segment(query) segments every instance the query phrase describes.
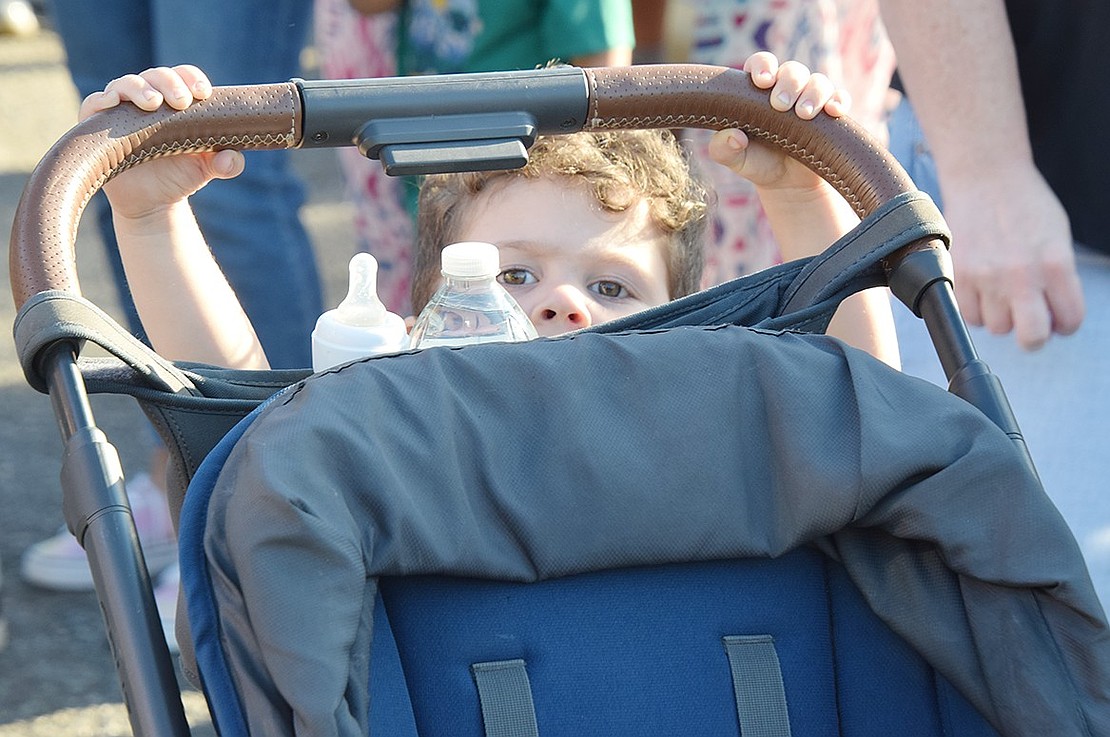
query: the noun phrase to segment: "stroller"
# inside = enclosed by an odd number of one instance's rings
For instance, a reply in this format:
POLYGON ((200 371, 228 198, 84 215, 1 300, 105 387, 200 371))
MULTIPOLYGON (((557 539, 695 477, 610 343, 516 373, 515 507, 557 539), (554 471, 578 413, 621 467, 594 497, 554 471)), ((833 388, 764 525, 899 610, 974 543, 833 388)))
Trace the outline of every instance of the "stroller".
POLYGON ((87 392, 135 396, 171 450, 171 506, 178 526, 188 630, 179 633, 185 670, 203 689, 220 734, 543 734, 942 735, 1110 735, 1110 646, 1105 619, 1071 534, 1043 492, 999 382, 977 357, 952 298, 943 219, 893 160, 849 120, 778 114, 740 71, 693 65, 662 65, 227 87, 187 111, 114 109, 78 124, 46 155, 27 185, 13 228, 11 254, 17 348, 28 382, 51 395, 66 447, 62 474, 67 524, 87 550, 135 734, 189 734, 113 448, 92 420, 87 392), (164 361, 81 296, 72 251, 77 221, 91 194, 116 173, 152 157, 191 151, 355 145, 397 175, 521 166, 535 136, 605 128, 733 126, 784 149, 830 182, 860 214, 863 223, 820 256, 793 262, 561 339, 421 351, 356 361, 333 370, 248 372, 164 361), (842 298, 876 285, 888 285, 928 326, 951 386, 948 394, 820 335, 842 298), (81 358, 87 340, 115 358, 81 358))

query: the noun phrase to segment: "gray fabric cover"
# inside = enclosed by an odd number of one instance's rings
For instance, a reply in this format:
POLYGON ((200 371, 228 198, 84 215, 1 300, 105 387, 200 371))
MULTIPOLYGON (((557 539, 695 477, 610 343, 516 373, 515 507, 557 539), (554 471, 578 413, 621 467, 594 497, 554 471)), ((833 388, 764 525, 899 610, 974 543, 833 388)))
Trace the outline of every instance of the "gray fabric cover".
POLYGON ((584 334, 514 345, 482 345, 371 359, 313 377, 265 409, 234 449, 213 490, 205 548, 220 610, 222 639, 254 734, 353 735, 366 733, 369 637, 376 576, 430 573, 528 581, 605 568, 670 561, 778 555, 810 541, 841 562, 877 613, 955 684, 1004 735, 1110 735, 1110 646, 1107 625, 1076 544, 1010 439, 965 402, 826 337, 718 326, 611 335, 584 334))

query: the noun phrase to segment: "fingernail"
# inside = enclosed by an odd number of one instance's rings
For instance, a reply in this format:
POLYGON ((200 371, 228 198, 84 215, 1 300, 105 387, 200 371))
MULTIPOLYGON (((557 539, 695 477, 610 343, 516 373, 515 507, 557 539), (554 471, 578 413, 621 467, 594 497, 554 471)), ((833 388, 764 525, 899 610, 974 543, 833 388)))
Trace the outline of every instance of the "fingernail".
POLYGON ((799 103, 798 107, 798 111, 804 116, 810 116, 814 114, 815 108, 814 103, 807 101, 799 103))
POLYGON ((778 101, 784 105, 790 106, 791 102, 791 96, 786 92, 781 92, 776 96, 778 101))
POLYGON ((153 101, 159 97, 159 93, 152 88, 147 88, 143 93, 143 98, 148 101, 153 101))
POLYGON ((770 71, 765 70, 758 72, 757 76, 758 80, 762 82, 768 82, 774 79, 774 77, 770 71))

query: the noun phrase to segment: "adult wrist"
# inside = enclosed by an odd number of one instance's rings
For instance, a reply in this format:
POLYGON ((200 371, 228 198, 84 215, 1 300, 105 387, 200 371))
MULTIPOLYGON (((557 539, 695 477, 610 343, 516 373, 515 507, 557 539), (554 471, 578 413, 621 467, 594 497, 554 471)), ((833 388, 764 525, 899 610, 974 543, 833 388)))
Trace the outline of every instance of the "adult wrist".
POLYGON ((961 188, 982 189, 984 185, 991 186, 998 182, 1010 187, 1016 184, 1043 181, 1043 176, 1031 157, 1010 156, 997 159, 976 160, 970 157, 954 165, 946 165, 938 160, 937 169, 942 188, 947 184, 949 189, 956 187, 961 188))

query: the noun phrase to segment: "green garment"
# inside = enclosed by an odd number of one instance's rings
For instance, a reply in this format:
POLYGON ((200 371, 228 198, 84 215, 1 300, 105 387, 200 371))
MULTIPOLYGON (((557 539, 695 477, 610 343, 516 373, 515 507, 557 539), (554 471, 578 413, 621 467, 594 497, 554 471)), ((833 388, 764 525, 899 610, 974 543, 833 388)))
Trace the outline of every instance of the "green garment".
MULTIPOLYGON (((398 75, 519 70, 540 67, 553 60, 568 62, 573 58, 614 48, 635 46, 630 0, 404 0, 400 12, 397 53, 398 75)), ((404 190, 405 208, 415 217, 419 187, 419 178, 406 176, 404 190)))
POLYGON ((407 0, 402 7, 398 53, 398 74, 496 71, 535 68, 555 59, 566 63, 578 56, 596 53, 615 47, 631 47, 635 44, 630 0, 407 0))

